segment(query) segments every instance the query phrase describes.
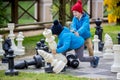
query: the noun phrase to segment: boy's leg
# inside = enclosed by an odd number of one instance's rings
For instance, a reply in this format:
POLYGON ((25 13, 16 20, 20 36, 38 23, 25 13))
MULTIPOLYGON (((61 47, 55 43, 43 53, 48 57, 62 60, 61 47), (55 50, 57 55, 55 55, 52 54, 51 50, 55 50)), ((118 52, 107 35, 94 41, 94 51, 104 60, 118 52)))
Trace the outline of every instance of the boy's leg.
POLYGON ((94 56, 93 50, 93 46, 92 43, 91 38, 89 38, 85 40, 85 44, 88 50, 89 54, 89 56, 94 56))
POLYGON ((85 62, 90 62, 90 65, 94 68, 98 66, 99 59, 100 58, 95 56, 83 57, 84 46, 83 46, 77 49, 75 49, 75 52, 80 61, 85 62))
POLYGON ((83 50, 84 52, 84 46, 83 46, 77 49, 75 49, 76 56, 78 57, 80 61, 85 62, 89 62, 93 60, 93 56, 89 57, 84 57, 83 53, 84 55, 83 50))

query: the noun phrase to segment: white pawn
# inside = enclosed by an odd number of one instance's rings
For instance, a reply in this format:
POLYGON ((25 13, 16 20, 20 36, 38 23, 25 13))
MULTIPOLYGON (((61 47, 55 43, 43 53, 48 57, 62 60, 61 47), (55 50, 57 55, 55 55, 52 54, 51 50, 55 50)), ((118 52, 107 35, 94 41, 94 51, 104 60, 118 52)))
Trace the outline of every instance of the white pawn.
POLYGON ((2 42, 3 40, 1 34, 0 37, 0 55, 3 55, 4 53, 4 52, 2 48, 2 42))
POLYGON ((120 45, 117 45, 117 44, 113 46, 114 54, 114 62, 112 66, 111 67, 111 72, 120 72, 120 45))
POLYGON ((105 34, 105 41, 104 48, 105 52, 104 50, 105 54, 104 52, 103 57, 105 59, 113 59, 113 48, 112 50, 113 46, 112 38, 107 34, 105 34))
POLYGON ((8 36, 11 40, 12 46, 10 47, 14 50, 17 50, 17 48, 14 42, 15 36, 15 34, 13 33, 15 25, 14 23, 8 23, 8 29, 10 30, 10 34, 8 36))
POLYGON ((15 54, 18 55, 24 55, 25 53, 25 49, 22 44, 24 37, 22 32, 19 32, 16 40, 17 40, 18 44, 17 45, 17 49, 15 54))
POLYGON ((55 57, 51 54, 43 50, 38 50, 38 53, 44 58, 45 62, 51 63, 51 66, 53 66, 53 71, 56 73, 60 73, 62 71, 66 64, 67 63, 62 60, 64 58, 62 57, 61 56, 61 60, 54 58, 55 57))
POLYGON ((94 35, 93 44, 94 42, 94 55, 99 56, 101 55, 101 53, 98 48, 98 43, 101 41, 98 39, 98 35, 94 35))

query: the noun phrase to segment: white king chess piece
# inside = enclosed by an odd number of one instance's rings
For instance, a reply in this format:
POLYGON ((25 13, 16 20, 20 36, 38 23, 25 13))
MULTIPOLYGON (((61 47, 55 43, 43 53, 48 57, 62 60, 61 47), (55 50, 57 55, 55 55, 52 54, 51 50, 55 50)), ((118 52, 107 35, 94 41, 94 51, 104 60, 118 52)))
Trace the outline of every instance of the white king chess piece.
MULTIPOLYGON (((67 60, 65 56, 61 54, 56 54, 57 55, 50 54, 44 51, 38 50, 38 53, 41 54, 41 57, 43 55, 42 53, 46 54, 46 56, 44 55, 44 57, 43 58, 46 58, 47 57, 48 58, 47 56, 49 55, 51 55, 52 57, 49 58, 53 58, 50 63, 54 66, 53 70, 55 73, 58 73, 61 72, 61 71, 65 66, 67 64, 67 60), (53 65, 54 62, 54 65, 53 65), (48 54, 48 55, 47 55, 48 54)), ((54 36, 52 36, 52 33, 50 29, 46 29, 43 31, 43 34, 45 36, 46 40, 45 41, 48 43, 49 47, 51 50, 56 50, 57 45, 56 42, 54 41, 55 37, 54 36)), ((46 60, 47 61, 47 60, 46 60)))
POLYGON ((22 32, 19 32, 16 40, 17 40, 18 44, 17 45, 17 50, 16 55, 24 55, 25 53, 25 47, 22 46, 22 44, 24 37, 22 32))
POLYGON ((98 38, 98 35, 94 35, 93 44, 94 42, 94 55, 99 56, 101 55, 101 52, 99 51, 98 44, 100 41, 98 38))
POLYGON ((14 42, 15 36, 15 34, 13 33, 15 25, 14 23, 8 23, 8 28, 10 32, 11 33, 7 36, 11 39, 12 46, 10 47, 14 50, 17 50, 17 48, 14 42))
POLYGON ((105 41, 103 42, 105 42, 104 46, 105 52, 104 50, 105 54, 104 52, 103 57, 105 59, 113 59, 113 45, 112 38, 107 34, 105 34, 105 41))
POLYGON ((4 52, 2 48, 2 44, 3 40, 1 34, 0 37, 0 55, 3 55, 4 53, 4 52))

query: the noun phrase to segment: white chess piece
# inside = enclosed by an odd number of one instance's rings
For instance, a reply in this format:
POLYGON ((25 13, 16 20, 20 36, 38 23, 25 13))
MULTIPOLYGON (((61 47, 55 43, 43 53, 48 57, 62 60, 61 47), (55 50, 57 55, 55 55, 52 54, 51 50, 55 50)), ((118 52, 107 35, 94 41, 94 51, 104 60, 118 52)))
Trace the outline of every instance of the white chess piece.
POLYGON ((105 59, 113 59, 113 48, 112 50, 113 46, 112 38, 107 34, 105 34, 105 41, 104 48, 105 52, 104 50, 105 54, 104 52, 103 57, 105 59))
POLYGON ((15 36, 15 34, 13 33, 15 25, 14 23, 8 23, 8 28, 10 32, 11 33, 7 36, 11 39, 12 46, 10 47, 14 50, 18 49, 17 48, 14 42, 15 36))
MULTIPOLYGON (((52 36, 52 33, 50 29, 46 29, 43 31, 43 34, 45 37, 47 39, 45 41, 48 43, 49 47, 51 50, 56 50, 57 46, 56 42, 54 40, 55 38, 54 36, 52 36)), ((67 63, 67 60, 66 57, 63 55, 62 54, 56 54, 56 55, 53 55, 55 60, 57 59, 59 61, 61 62, 61 65, 63 65, 63 62, 65 64, 64 67, 59 68, 60 65, 59 63, 57 67, 54 68, 55 71, 56 73, 56 70, 59 70, 57 72, 62 70, 62 68, 64 68, 67 63), (62 61, 62 62, 61 61, 62 61)))
POLYGON ((46 29, 46 27, 43 33, 44 37, 45 35, 46 40, 45 40, 48 44, 50 49, 54 49, 55 50, 57 46, 56 42, 54 41, 55 37, 51 35, 53 34, 52 33, 50 29, 46 29))
POLYGON ((120 72, 120 45, 117 45, 117 44, 113 46, 114 54, 114 62, 112 66, 111 67, 111 72, 120 72))
POLYGON ((16 40, 17 40, 18 44, 17 45, 16 55, 24 55, 25 53, 25 49, 22 44, 23 40, 24 37, 22 32, 19 32, 16 40))
POLYGON ((59 60, 55 58, 54 57, 53 55, 43 50, 38 50, 38 53, 44 58, 45 62, 51 63, 51 66, 53 66, 53 71, 56 73, 58 73, 62 71, 66 64, 66 63, 62 61, 63 57, 62 56, 61 60, 59 60))
POLYGON ((4 53, 4 52, 2 48, 2 42, 3 40, 1 34, 0 37, 0 55, 3 55, 4 53))
POLYGON ((120 80, 120 72, 118 72, 117 75, 117 80, 120 80))
POLYGON ((93 44, 94 42, 94 55, 99 56, 101 55, 101 53, 98 48, 98 43, 101 41, 98 39, 98 35, 94 35, 93 44))

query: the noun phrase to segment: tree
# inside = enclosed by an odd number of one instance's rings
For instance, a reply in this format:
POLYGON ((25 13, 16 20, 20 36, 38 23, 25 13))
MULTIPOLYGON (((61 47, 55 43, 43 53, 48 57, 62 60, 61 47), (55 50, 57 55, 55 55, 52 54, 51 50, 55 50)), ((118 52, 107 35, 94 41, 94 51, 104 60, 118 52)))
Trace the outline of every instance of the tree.
POLYGON ((6 13, 6 11, 7 10, 3 9, 3 0, 0 0, 0 28, 3 27, 6 20, 4 17, 6 13))
POLYGON ((109 23, 113 22, 117 22, 115 23, 120 24, 120 0, 104 0, 105 7, 106 5, 107 7, 108 17, 108 21, 109 23))

